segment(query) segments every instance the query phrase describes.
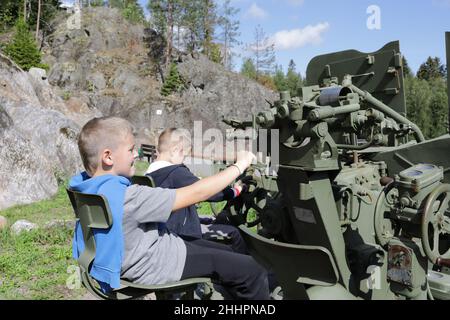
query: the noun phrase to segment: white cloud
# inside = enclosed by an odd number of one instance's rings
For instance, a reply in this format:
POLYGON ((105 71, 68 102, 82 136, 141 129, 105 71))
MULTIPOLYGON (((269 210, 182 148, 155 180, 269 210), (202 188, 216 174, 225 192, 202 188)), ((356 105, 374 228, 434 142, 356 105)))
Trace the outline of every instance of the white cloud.
POLYGON ((298 48, 309 44, 313 44, 315 45, 320 44, 323 40, 321 35, 329 29, 329 25, 328 21, 323 23, 320 23, 314 26, 310 25, 306 26, 305 28, 301 28, 289 30, 283 30, 276 33, 270 38, 275 45, 275 50, 285 50, 298 48))
POLYGON ((288 0, 289 4, 293 5, 294 6, 299 6, 303 5, 304 1, 305 0, 288 0))
POLYGON ((444 7, 450 7, 450 0, 433 0, 432 4, 435 6, 444 7))
POLYGON ((254 2, 253 2, 246 14, 248 16, 252 18, 261 19, 267 18, 268 14, 265 10, 260 7, 254 2))

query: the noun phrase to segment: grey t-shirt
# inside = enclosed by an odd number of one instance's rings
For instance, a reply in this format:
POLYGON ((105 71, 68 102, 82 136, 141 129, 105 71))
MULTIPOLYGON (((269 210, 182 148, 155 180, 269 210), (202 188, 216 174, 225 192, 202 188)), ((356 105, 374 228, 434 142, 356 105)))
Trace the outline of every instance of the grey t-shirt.
POLYGON ((171 189, 153 188, 136 185, 128 186, 125 196, 123 222, 122 226, 124 238, 124 255, 122 261, 121 276, 133 282, 146 285, 161 284, 180 280, 184 268, 186 257, 186 246, 182 239, 163 228, 158 231, 158 226, 167 221, 171 213, 175 199, 176 191, 171 189))

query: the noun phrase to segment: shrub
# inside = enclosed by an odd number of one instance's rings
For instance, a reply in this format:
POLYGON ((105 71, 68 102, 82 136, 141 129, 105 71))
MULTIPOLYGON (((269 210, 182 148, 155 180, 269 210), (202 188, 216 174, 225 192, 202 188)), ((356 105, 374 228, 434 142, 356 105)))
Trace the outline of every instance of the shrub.
POLYGON ((32 35, 28 29, 28 26, 24 20, 21 17, 16 24, 16 31, 14 36, 11 42, 5 47, 4 52, 15 62, 24 70, 27 71, 33 67, 38 67, 48 69, 48 65, 41 64, 41 54, 32 35))
POLYGON ((170 71, 168 77, 167 77, 161 90, 161 94, 164 96, 167 96, 173 93, 178 91, 183 87, 184 83, 180 75, 179 75, 177 67, 175 63, 170 64, 170 71))

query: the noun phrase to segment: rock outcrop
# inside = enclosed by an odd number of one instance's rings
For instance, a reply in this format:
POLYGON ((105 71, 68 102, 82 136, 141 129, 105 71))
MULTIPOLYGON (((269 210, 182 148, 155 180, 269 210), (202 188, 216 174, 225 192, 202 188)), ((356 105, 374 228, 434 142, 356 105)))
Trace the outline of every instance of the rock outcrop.
POLYGON ((104 115, 117 115, 129 119, 137 129, 139 138, 152 143, 157 131, 164 128, 176 126, 191 129, 194 121, 203 121, 203 129, 214 127, 225 128, 221 123, 222 116, 248 119, 251 112, 268 108, 267 100, 272 101, 278 97, 275 93, 253 81, 231 72, 226 71, 223 67, 210 61, 202 55, 198 55, 194 58, 190 55, 179 54, 178 69, 186 84, 186 89, 178 94, 174 94, 166 98, 160 95, 162 83, 148 55, 149 50, 144 43, 144 28, 140 25, 134 25, 125 20, 117 9, 101 8, 87 8, 82 12, 80 29, 69 29, 64 21, 59 24, 44 50, 46 54, 46 63, 53 65, 48 77, 50 84, 57 86, 70 97, 68 101, 76 105, 83 101, 92 109, 104 115))
POLYGON ((51 86, 41 79, 37 79, 28 73, 23 71, 8 58, 0 54, 0 209, 19 204, 29 203, 50 197, 56 192, 58 179, 73 173, 81 167, 76 144, 76 135, 79 130, 79 125, 70 118, 70 111, 60 98, 53 93, 51 86))
POLYGON ((176 126, 191 129, 194 121, 202 121, 203 130, 214 127, 223 129, 222 117, 249 119, 251 112, 269 108, 265 100, 274 101, 276 94, 255 82, 228 71, 200 55, 193 56, 177 53, 176 58, 179 72, 185 82, 185 89, 168 97, 161 96, 160 91, 163 85, 154 65, 148 57, 148 49, 144 42, 144 26, 134 25, 125 20, 117 9, 99 7, 83 9, 80 28, 74 29, 67 24, 67 17, 59 16, 55 31, 46 41, 43 49, 44 61, 51 67, 48 73, 34 69, 29 73, 23 71, 8 58, 0 54, 0 209, 17 204, 29 203, 50 197, 56 192, 58 179, 69 176, 82 168, 76 144, 76 138, 81 126, 95 116, 117 115, 129 119, 137 129, 139 143, 154 143, 158 132, 163 128, 176 126))

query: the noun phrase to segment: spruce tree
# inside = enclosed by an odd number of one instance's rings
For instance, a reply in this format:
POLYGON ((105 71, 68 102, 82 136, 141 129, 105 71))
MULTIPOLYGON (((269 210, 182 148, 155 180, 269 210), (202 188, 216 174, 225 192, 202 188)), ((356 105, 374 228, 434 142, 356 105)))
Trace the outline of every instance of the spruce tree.
POLYGON ((420 66, 418 71, 417 74, 417 78, 426 80, 430 80, 440 78, 445 78, 446 76, 446 69, 444 65, 441 63, 439 56, 434 58, 428 57, 427 61, 420 66))
POLYGON ((183 80, 179 74, 177 67, 175 63, 171 63, 169 75, 167 77, 161 90, 161 94, 164 96, 167 96, 173 93, 178 91, 182 88, 183 84, 183 80))
POLYGON ((27 25, 22 18, 19 18, 16 24, 16 31, 14 36, 12 40, 5 48, 5 53, 24 70, 27 71, 32 67, 41 67, 45 68, 47 67, 41 64, 41 54, 31 33, 28 29, 27 25))

